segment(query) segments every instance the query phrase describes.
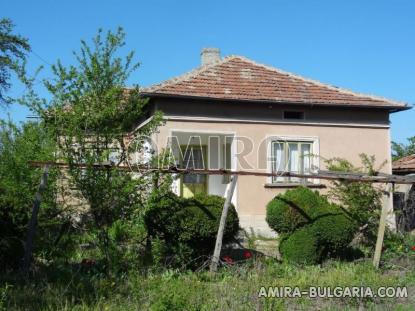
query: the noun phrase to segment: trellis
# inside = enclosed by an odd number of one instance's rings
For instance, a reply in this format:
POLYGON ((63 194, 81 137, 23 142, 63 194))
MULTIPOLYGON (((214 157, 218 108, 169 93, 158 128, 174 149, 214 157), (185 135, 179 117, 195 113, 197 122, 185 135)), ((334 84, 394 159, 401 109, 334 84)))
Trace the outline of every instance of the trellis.
MULTIPOLYGON (((138 166, 121 165, 117 166, 110 163, 101 163, 91 166, 99 170, 114 169, 140 173, 147 172, 147 173, 156 172, 168 174, 195 174, 218 175, 231 175, 231 181, 227 189, 226 197, 220 221, 214 251, 211 262, 210 269, 213 273, 217 271, 222 245, 223 236, 228 210, 232 199, 238 176, 289 177, 356 182, 377 183, 382 183, 386 184, 386 190, 383 192, 386 197, 382 206, 377 238, 375 250, 373 258, 373 264, 377 269, 380 263, 381 253, 384 237, 388 207, 393 208, 393 195, 395 184, 415 184, 415 176, 404 176, 380 173, 379 172, 372 175, 362 173, 348 172, 318 171, 318 173, 306 174, 301 174, 289 172, 274 172, 246 171, 242 170, 238 171, 219 169, 187 169, 175 167, 164 167, 159 168, 142 165, 138 166)), ((36 231, 37 215, 42 194, 46 186, 48 171, 49 167, 70 168, 68 164, 62 162, 44 161, 31 161, 29 164, 33 167, 40 167, 44 168, 40 185, 33 204, 32 216, 29 224, 25 247, 25 253, 23 263, 23 267, 26 272, 29 270, 33 239, 36 231)), ((70 167, 86 168, 90 166, 83 164, 75 164, 70 167)))

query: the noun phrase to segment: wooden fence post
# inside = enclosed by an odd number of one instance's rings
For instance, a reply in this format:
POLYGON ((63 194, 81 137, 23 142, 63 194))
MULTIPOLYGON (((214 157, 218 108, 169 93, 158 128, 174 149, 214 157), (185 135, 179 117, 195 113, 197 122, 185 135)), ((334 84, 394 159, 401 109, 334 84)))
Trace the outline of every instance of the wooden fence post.
POLYGON ((237 181, 237 175, 232 175, 230 186, 228 190, 226 199, 223 208, 217 235, 216 240, 215 247, 210 267, 210 272, 214 273, 217 271, 222 245, 223 236, 225 228, 227 216, 229 208, 235 188, 237 181))
POLYGON ((26 274, 29 272, 33 248, 33 243, 36 232, 37 226, 37 218, 41 202, 43 192, 46 188, 48 175, 49 171, 49 166, 45 165, 38 190, 36 193, 35 198, 33 204, 31 218, 29 221, 26 238, 24 256, 22 262, 22 272, 26 274))
POLYGON ((379 267, 384 237, 385 230, 386 226, 386 220, 388 212, 393 208, 393 199, 394 183, 388 183, 385 191, 386 196, 383 203, 381 213, 379 224, 378 232, 373 262, 374 267, 377 268, 379 267))

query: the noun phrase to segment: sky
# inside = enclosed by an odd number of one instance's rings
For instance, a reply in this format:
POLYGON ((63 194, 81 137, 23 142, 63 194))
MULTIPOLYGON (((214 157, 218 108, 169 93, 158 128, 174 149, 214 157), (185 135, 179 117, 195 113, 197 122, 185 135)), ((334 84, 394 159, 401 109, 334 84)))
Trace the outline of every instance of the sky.
MULTIPOLYGON (((50 65, 60 59, 64 65, 74 64, 73 52, 79 49, 81 39, 90 40, 99 28, 114 30, 121 25, 127 34, 125 53, 133 49, 141 66, 131 77, 129 83, 147 86, 181 74, 200 65, 200 50, 204 47, 219 47, 222 55, 243 55, 256 61, 323 82, 355 91, 384 97, 405 102, 411 105, 415 104, 415 0, 356 0, 338 1, 328 0, 220 1, 215 0, 203 1, 192 0, 174 1, 129 1, 97 0, 45 1, 0 0, 0 17, 8 17, 16 24, 15 31, 28 39, 33 49, 28 58, 28 71, 33 74, 38 66, 45 66, 38 77, 38 92, 47 99, 48 95, 41 85, 41 81, 52 77, 50 65)), ((391 114, 392 140, 405 143, 407 137, 415 136, 415 109, 391 114)), ((1 117, 9 114, 14 121, 25 121, 31 113, 21 106, 13 106, 7 109, 0 109, 1 117)), ((13 85, 9 95, 18 96, 25 90, 13 79, 13 85)))

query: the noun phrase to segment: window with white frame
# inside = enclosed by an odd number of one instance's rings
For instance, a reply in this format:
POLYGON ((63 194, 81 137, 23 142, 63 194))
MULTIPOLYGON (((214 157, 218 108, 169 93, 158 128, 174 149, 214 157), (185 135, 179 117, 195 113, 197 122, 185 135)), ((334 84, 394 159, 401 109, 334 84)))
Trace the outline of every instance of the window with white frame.
MULTIPOLYGON (((285 141, 277 140, 271 142, 271 162, 272 172, 276 174, 283 172, 288 172, 300 174, 309 174, 312 172, 313 162, 313 141, 297 141, 293 140, 285 141)), ((307 183, 312 181, 306 178, 282 176, 272 176, 272 183, 307 183)))

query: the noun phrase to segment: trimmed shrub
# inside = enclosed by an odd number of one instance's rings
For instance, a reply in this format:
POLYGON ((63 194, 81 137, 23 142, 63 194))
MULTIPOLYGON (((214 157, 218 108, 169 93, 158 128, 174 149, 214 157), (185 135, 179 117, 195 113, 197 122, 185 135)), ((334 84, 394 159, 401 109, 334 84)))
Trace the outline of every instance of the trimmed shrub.
POLYGON ((349 245, 353 238, 357 228, 356 224, 343 214, 323 216, 312 223, 296 230, 280 243, 280 251, 284 260, 294 263, 301 264, 317 264, 327 258, 343 256, 348 254, 349 249, 349 245))
POLYGON ((267 206, 267 221, 271 228, 287 237, 281 241, 280 252, 285 260, 295 263, 313 264, 318 263, 327 258, 337 256, 341 256, 346 253, 357 229, 356 223, 346 215, 344 210, 338 205, 329 202, 325 196, 321 196, 318 192, 303 187, 299 187, 276 196, 267 206))
POLYGON ((151 196, 148 203, 148 209, 144 216, 144 221, 149 235, 153 237, 156 236, 162 239, 175 239, 177 234, 173 234, 178 225, 171 222, 171 217, 174 217, 175 213, 181 209, 184 204, 184 199, 177 196, 171 192, 167 192, 160 196, 156 195, 151 196))
POLYGON ((322 258, 322 251, 319 245, 319 242, 314 230, 313 226, 307 225, 297 230, 285 239, 281 241, 280 247, 280 251, 282 256, 284 260, 291 263, 302 264, 316 264, 320 262, 322 258))
POLYGON ((278 195, 267 204, 267 211, 266 220, 270 227, 278 233, 291 233, 298 228, 312 222, 318 217, 331 213, 339 212, 341 210, 338 207, 328 201, 326 197, 320 195, 317 191, 313 191, 308 188, 302 187, 297 188, 278 195))
MULTIPOLYGON (((149 209, 145 215, 145 223, 150 236, 163 240, 166 244, 166 257, 170 257, 169 263, 173 265, 182 265, 187 262, 194 260, 195 265, 198 261, 197 258, 203 259, 203 256, 210 256, 213 250, 225 198, 217 196, 209 195, 199 195, 193 198, 186 199, 178 197, 172 193, 168 193, 160 197, 151 199, 149 209)), ((239 227, 239 220, 235 209, 232 204, 229 209, 224 235, 224 243, 228 242, 238 233, 239 227)))
POLYGON ((339 214, 318 218, 313 224, 314 231, 317 238, 327 257, 330 257, 340 255, 348 250, 348 247, 351 242, 358 227, 352 220, 343 214, 339 214))
MULTIPOLYGON (((224 203, 225 199, 221 197, 212 195, 199 195, 194 198, 185 201, 185 208, 183 208, 177 212, 176 217, 179 222, 180 228, 179 240, 191 244, 211 244, 215 242, 224 203)), ((231 205, 228 212, 224 235, 224 241, 228 241, 236 235, 239 229, 239 220, 235 209, 233 205, 231 205)))

